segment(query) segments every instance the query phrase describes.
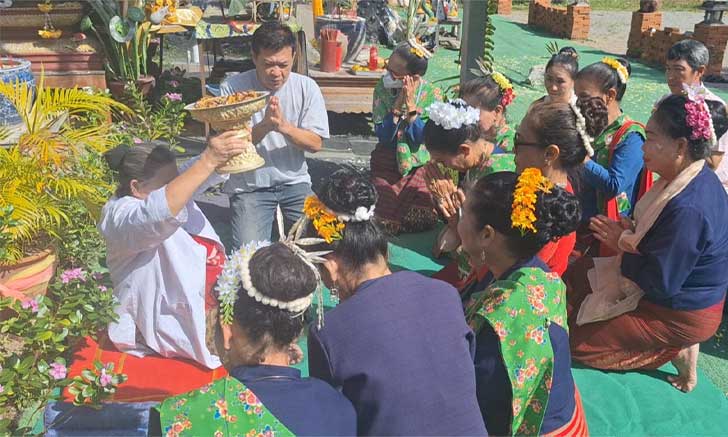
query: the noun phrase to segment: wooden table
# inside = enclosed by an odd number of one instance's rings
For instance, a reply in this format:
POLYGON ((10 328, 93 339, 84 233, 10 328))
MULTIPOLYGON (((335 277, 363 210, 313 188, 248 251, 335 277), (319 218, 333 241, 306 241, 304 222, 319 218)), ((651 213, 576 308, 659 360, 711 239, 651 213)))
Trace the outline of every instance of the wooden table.
POLYGON ((381 76, 366 76, 354 75, 347 70, 350 66, 344 65, 340 71, 335 73, 329 73, 320 71, 317 67, 309 67, 309 76, 314 79, 321 89, 325 102, 328 111, 339 113, 370 113, 372 109, 373 97, 374 89, 381 76))

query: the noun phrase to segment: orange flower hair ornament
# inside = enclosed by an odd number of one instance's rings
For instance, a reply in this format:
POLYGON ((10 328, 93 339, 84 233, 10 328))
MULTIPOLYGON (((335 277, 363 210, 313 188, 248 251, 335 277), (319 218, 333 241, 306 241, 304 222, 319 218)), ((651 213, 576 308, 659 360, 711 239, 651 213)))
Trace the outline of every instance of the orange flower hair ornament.
POLYGON ((333 241, 342 239, 342 232, 345 228, 345 223, 339 220, 335 214, 331 213, 321 201, 315 196, 310 196, 305 199, 304 206, 304 214, 312 224, 317 233, 326 243, 331 244, 333 241))
POLYGON ((526 168, 518 178, 516 188, 514 192, 513 198, 511 220, 513 228, 520 230, 523 236, 527 232, 537 233, 537 229, 534 225, 537 219, 535 214, 537 198, 537 193, 540 191, 546 193, 552 192, 553 184, 550 180, 544 177, 539 169, 535 168, 526 168))

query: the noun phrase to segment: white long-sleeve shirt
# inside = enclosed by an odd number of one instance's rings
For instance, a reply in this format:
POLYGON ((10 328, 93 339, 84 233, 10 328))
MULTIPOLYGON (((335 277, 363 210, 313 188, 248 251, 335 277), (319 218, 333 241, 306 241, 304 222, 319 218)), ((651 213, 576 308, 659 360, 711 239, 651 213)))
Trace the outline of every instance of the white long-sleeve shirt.
MULTIPOLYGON (((215 241, 224 250, 219 238, 209 222, 194 201, 189 201, 176 217, 171 214, 166 198, 166 186, 152 192, 144 201, 131 196, 110 199, 104 207, 98 227, 107 244, 107 261, 114 287, 114 294, 120 303, 116 309, 119 320, 108 327, 109 337, 119 350, 137 356, 143 356, 153 351, 165 357, 179 357, 193 360, 211 369, 221 366, 220 358, 211 354, 205 343, 205 304, 204 300, 207 252, 205 248, 194 241, 191 235, 197 235, 215 241)), ((198 193, 227 179, 215 174, 198 189, 198 193)), ((181 171, 189 167, 193 161, 186 162, 181 171)))

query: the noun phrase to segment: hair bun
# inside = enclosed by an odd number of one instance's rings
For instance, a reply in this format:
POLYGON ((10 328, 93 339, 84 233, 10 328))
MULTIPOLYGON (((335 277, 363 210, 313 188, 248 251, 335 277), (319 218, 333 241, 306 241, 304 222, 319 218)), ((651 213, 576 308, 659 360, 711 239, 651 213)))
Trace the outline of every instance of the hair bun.
POLYGON ((321 191, 319 198, 328 208, 335 212, 354 216, 359 208, 369 208, 377 203, 378 196, 375 188, 368 178, 358 171, 351 169, 344 168, 336 171, 330 176, 321 191))
POLYGON ((569 234, 575 231, 579 224, 581 219, 581 208, 578 198, 564 189, 555 185, 549 193, 539 192, 536 208, 536 212, 537 220, 535 224, 537 230, 537 237, 544 244, 569 234))
POLYGON ((127 154, 131 148, 124 144, 123 144, 109 150, 103 154, 103 156, 111 170, 117 171, 120 169, 124 159, 127 154))
POLYGON ((567 46, 560 49, 557 54, 559 55, 563 55, 570 56, 578 60, 579 56, 578 52, 575 48, 570 46, 567 46))

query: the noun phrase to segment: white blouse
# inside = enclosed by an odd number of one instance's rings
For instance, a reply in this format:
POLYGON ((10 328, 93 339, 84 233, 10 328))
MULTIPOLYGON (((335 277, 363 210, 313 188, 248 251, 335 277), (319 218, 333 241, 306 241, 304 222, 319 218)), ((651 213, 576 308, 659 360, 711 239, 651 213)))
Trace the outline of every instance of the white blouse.
MULTIPOLYGON (((216 232, 194 201, 189 201, 176 217, 171 214, 166 198, 166 186, 152 192, 144 201, 130 196, 110 199, 104 207, 98 227, 107 244, 107 261, 114 287, 114 294, 119 303, 116 309, 119 320, 108 327, 109 337, 119 350, 137 356, 142 356, 155 352, 165 357, 179 357, 193 360, 211 369, 221 366, 220 358, 211 354, 206 345, 205 304, 204 300, 207 252, 205 248, 194 241, 191 235, 197 235, 217 242, 220 250, 224 249, 216 232)), ((198 189, 197 194, 223 181, 228 177, 214 174, 198 189)), ((181 172, 189 168, 194 159, 182 165, 181 172)))

